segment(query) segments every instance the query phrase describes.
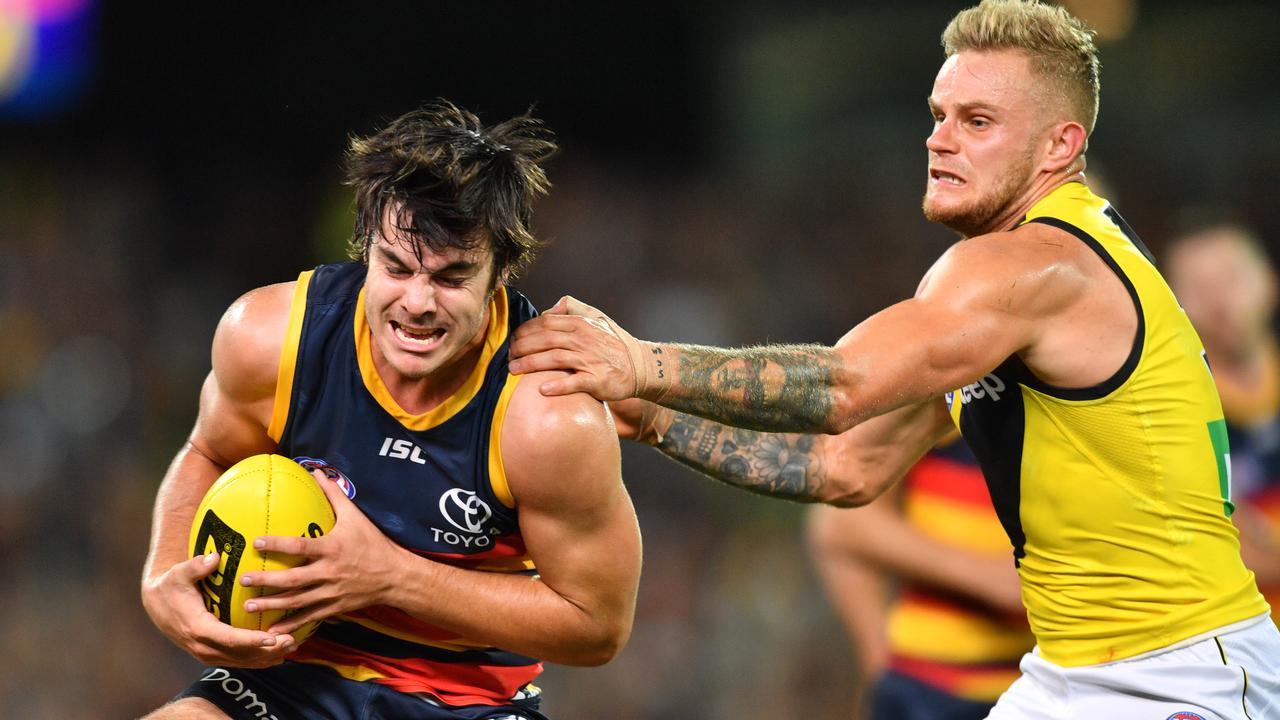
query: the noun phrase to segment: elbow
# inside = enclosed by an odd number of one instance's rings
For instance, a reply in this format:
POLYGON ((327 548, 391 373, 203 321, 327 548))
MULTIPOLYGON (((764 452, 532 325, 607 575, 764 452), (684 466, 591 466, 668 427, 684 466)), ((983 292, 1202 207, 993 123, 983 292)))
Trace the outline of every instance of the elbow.
POLYGON ((834 489, 822 498, 822 503, 839 508, 855 508, 865 506, 874 500, 877 495, 870 492, 862 483, 858 485, 834 489))
POLYGON ((582 667, 596 667, 604 665, 611 661, 626 645, 626 639, 611 639, 606 641, 595 643, 583 652, 574 665, 582 667))
POLYGON ((816 497, 817 502, 839 508, 854 508, 864 506, 872 502, 881 495, 888 484, 870 476, 867 472, 849 472, 845 474, 829 476, 816 497))
POLYGON ((629 639, 631 631, 631 621, 623 623, 613 623, 608 627, 602 627, 582 637, 561 657, 548 659, 563 665, 583 667, 595 667, 604 665, 616 657, 625 647, 629 639))

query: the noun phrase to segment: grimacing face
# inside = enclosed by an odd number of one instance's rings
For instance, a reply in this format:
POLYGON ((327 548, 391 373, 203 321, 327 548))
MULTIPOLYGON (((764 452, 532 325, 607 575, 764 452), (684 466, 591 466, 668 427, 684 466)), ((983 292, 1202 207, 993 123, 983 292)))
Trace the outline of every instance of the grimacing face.
POLYGON ((460 383, 471 371, 470 353, 483 343, 488 316, 488 303, 494 287, 494 254, 488 242, 469 250, 449 248, 437 253, 424 245, 420 264, 413 250, 415 240, 393 225, 390 207, 384 214, 379 233, 370 246, 365 287, 365 316, 372 335, 375 364, 388 388, 403 387, 432 377, 432 386, 448 385, 454 379, 460 383))
POLYGON ((929 101, 935 127, 925 143, 928 151, 928 178, 922 206, 925 216, 968 237, 1007 228, 1016 218, 1030 191, 1037 171, 1037 145, 1046 126, 1029 58, 1019 51, 962 51, 948 58, 937 75, 929 101))

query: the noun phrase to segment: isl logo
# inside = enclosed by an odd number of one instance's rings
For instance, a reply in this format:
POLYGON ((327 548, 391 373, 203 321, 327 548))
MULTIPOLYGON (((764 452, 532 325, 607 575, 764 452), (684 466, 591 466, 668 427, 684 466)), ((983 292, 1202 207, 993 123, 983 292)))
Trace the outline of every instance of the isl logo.
POLYGON ((1202 715, 1188 711, 1179 711, 1169 716, 1166 720, 1206 720, 1202 715))

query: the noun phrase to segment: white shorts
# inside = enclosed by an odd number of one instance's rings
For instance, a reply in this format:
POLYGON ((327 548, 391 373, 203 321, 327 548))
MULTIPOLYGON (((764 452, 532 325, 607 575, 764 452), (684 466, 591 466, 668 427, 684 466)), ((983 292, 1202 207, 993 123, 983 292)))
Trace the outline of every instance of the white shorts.
POLYGON ((1023 657, 1020 667, 1023 674, 1001 697, 987 720, 1275 720, 1280 717, 1280 631, 1268 616, 1236 624, 1213 634, 1130 659, 1082 667, 1060 667, 1041 658, 1034 650, 1023 657))

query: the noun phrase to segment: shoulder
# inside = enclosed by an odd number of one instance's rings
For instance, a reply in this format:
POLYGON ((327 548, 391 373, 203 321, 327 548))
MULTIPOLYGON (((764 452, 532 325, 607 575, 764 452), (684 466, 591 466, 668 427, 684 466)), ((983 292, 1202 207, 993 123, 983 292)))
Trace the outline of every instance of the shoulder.
POLYGON ((251 399, 274 392, 278 366, 285 338, 296 282, 287 282, 262 287, 249 291, 233 302, 221 318, 215 333, 212 350, 213 371, 222 390, 230 396, 251 399))
POLYGON ((504 444, 504 456, 509 452, 527 460, 549 455, 592 453, 602 450, 617 451, 618 443, 609 412, 603 403, 584 393, 550 397, 541 394, 539 387, 542 383, 565 374, 559 371, 534 372, 523 376, 512 396, 504 423, 504 440, 510 440, 511 444, 504 444))
POLYGON ((957 242, 942 255, 922 281, 916 297, 923 299, 942 298, 956 305, 995 309, 1013 313, 1039 315, 1069 305, 1086 291, 1088 284, 1088 249, 1064 231, 1048 225, 1034 223, 1024 225, 1011 231, 992 233, 957 242))
POLYGON ((583 393, 553 397, 543 396, 538 389, 541 383, 564 374, 558 371, 532 373, 522 376, 511 398, 503 425, 501 450, 512 492, 521 504, 536 496, 543 496, 547 493, 562 496, 567 493, 586 492, 603 477, 616 484, 620 473, 620 451, 611 416, 603 403, 583 393))

